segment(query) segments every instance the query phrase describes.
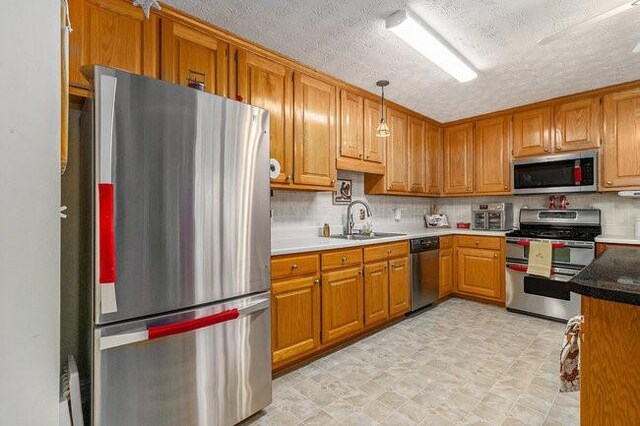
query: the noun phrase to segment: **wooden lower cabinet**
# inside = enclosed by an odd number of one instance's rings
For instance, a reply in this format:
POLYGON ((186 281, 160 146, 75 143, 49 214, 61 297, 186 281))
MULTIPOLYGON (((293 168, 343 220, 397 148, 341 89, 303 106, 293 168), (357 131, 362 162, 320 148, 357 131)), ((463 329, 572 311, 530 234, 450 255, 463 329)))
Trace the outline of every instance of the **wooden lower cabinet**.
POLYGON ((320 292, 318 275, 281 281, 272 283, 272 304, 271 308, 272 324, 272 361, 274 365, 296 358, 317 348, 320 343, 320 292))
POLYGON ((439 257, 439 297, 442 298, 452 293, 453 291, 453 267, 454 263, 453 248, 445 248, 440 250, 439 257))
POLYGON ((364 270, 364 322, 366 326, 371 325, 385 321, 389 316, 389 289, 388 266, 388 262, 384 261, 365 265, 364 270))
POLYGON ((640 337, 636 328, 640 321, 640 306, 625 304, 583 296, 581 300, 584 321, 581 332, 580 363, 581 384, 580 395, 580 410, 581 426, 600 425, 640 425, 640 401, 638 397, 640 378, 640 364, 637 359, 640 352, 640 337))
POLYGON ((477 248, 460 247, 456 249, 456 262, 457 292, 464 294, 497 300, 504 300, 504 283, 505 267, 499 251, 487 249, 477 248))
POLYGON ((410 305, 409 282, 409 268, 408 257, 392 259, 389 262, 389 316, 392 317, 406 313, 409 309, 410 305))
POLYGON ((362 270, 360 267, 352 268, 323 273, 322 278, 322 339, 323 343, 331 342, 354 333, 363 328, 363 312, 364 304, 362 270))

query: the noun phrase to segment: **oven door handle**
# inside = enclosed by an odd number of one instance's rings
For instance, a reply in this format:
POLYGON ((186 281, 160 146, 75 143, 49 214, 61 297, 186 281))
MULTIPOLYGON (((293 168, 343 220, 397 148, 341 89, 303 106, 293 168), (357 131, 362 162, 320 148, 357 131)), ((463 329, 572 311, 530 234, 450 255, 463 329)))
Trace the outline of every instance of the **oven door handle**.
POLYGON ((506 267, 511 270, 519 272, 524 272, 526 273, 528 269, 528 266, 526 265, 512 264, 507 264, 506 267))
MULTIPOLYGON (((566 244, 564 243, 552 243, 551 245, 553 249, 561 249, 566 247, 566 244)), ((520 240, 518 242, 517 240, 517 245, 527 247, 529 247, 531 243, 530 241, 520 240)))

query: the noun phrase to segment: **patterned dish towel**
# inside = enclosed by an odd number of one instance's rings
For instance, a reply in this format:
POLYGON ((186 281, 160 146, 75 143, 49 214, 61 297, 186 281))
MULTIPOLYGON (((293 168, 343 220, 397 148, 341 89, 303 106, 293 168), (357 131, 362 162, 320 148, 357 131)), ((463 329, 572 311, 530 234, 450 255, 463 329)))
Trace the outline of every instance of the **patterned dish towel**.
POLYGON ((580 387, 580 328, 584 318, 581 314, 570 319, 567 324, 565 331, 565 336, 560 358, 560 392, 568 392, 579 391, 580 387))

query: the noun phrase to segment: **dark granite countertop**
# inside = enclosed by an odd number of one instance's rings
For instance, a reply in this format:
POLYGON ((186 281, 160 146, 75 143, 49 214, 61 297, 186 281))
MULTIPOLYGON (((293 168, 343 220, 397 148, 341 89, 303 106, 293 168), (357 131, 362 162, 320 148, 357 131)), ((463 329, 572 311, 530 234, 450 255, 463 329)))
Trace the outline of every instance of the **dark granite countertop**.
POLYGON ((640 306, 640 248, 609 248, 569 282, 570 290, 585 296, 640 306))

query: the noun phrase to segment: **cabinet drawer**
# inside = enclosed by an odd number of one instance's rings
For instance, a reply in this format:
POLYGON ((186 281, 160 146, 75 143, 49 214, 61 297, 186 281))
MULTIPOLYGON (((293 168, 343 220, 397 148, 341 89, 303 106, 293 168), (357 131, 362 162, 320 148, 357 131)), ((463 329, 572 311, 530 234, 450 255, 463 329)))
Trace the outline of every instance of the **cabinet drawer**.
POLYGON ((319 256, 316 254, 306 254, 308 255, 291 256, 272 258, 271 263, 271 276, 273 280, 313 274, 317 273, 319 269, 319 256))
POLYGON ((442 236, 440 237, 439 238, 439 245, 440 249, 452 248, 453 238, 453 236, 442 236))
POLYGON ((409 253, 408 242, 401 242, 399 243, 387 244, 369 247, 364 247, 364 259, 365 263, 374 262, 384 260, 391 258, 406 256, 409 253))
POLYGON ((354 249, 342 250, 324 253, 321 255, 322 263, 322 271, 346 267, 360 266, 362 263, 362 249, 358 248, 359 249, 354 249))
POLYGON ((459 247, 477 248, 495 250, 500 250, 501 246, 501 237, 493 237, 471 236, 464 236, 460 235, 456 237, 457 245, 459 247))

